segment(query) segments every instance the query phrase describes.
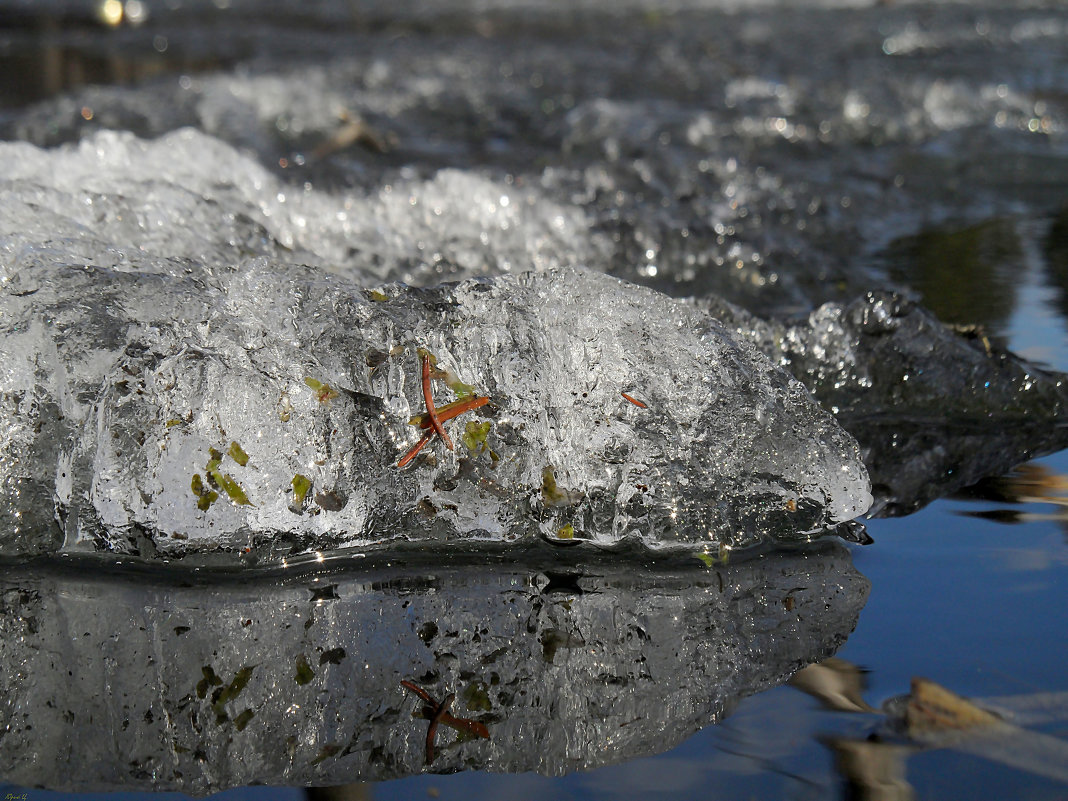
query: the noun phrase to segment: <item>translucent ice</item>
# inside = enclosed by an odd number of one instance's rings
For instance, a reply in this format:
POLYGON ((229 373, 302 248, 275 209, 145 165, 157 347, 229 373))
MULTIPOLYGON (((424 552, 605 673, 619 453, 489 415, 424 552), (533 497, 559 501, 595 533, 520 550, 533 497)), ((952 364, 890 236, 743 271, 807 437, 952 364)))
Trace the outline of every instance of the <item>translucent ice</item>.
POLYGON ((797 382, 703 313, 650 290, 598 274, 568 269, 418 290, 392 284, 370 292, 307 268, 251 259, 215 276, 188 263, 173 275, 58 263, 53 254, 36 253, 37 263, 10 276, 4 301, 5 493, 6 552, 88 548, 170 554, 221 547, 265 549, 276 554, 402 539, 519 538, 538 532, 552 539, 586 538, 606 545, 634 535, 651 544, 751 544, 769 536, 794 537, 859 515, 870 502, 866 474, 853 441, 797 382), (435 381, 438 405, 472 392, 492 402, 448 424, 457 443, 450 453, 437 440, 408 467, 397 468, 398 458, 422 433, 409 419, 424 410, 420 349, 429 350, 445 380, 435 381), (53 510, 63 528, 62 540, 39 539, 53 510))
MULTIPOLYGON (((313 217, 334 220, 314 238, 321 257, 328 230, 357 246, 372 235, 336 221, 345 200, 322 191, 286 196, 277 181, 224 144, 196 132, 180 132, 153 143, 110 132, 51 152, 20 144, 0 146, 0 158, 14 162, 6 187, 3 260, 4 398, 5 552, 93 549, 173 554, 223 547, 285 555, 293 551, 365 545, 399 538, 588 539, 607 545, 633 535, 651 544, 748 545, 770 536, 796 537, 858 516, 870 503, 865 472, 852 439, 786 374, 693 306, 604 275, 568 268, 420 290, 392 284, 364 290, 370 279, 360 270, 294 265, 281 257, 313 217), (423 433, 410 419, 425 409, 420 365, 423 348, 436 360, 434 388, 438 405, 474 393, 490 403, 449 423, 458 449, 446 452, 437 441, 403 470, 397 460, 423 433)), ((369 205, 387 235, 406 242, 444 239, 425 228, 427 215, 417 197, 369 205)), ((454 216, 485 199, 469 177, 441 175, 430 184, 454 216)), ((500 229, 520 243, 545 229, 536 206, 534 217, 502 216, 500 229)), ((486 206, 512 216, 511 205, 499 196, 486 206)))
POLYGON ((336 194, 286 184, 252 159, 219 140, 192 129, 184 129, 149 142, 127 133, 102 132, 75 145, 44 152, 24 143, 0 143, 5 201, 27 212, 7 214, 0 227, 11 249, 17 244, 38 245, 44 240, 86 243, 76 257, 119 267, 149 256, 172 260, 195 259, 217 268, 241 256, 257 255, 316 264, 357 281, 435 282, 451 276, 470 276, 583 263, 595 253, 584 216, 577 208, 557 204, 532 191, 465 172, 445 169, 426 179, 409 174, 373 191, 336 194))

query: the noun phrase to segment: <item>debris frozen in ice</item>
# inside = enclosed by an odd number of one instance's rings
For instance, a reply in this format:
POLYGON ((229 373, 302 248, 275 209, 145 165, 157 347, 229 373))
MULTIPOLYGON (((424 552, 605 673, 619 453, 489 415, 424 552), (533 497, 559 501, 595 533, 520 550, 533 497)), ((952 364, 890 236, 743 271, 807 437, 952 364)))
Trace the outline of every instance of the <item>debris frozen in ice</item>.
POLYGON ((695 308, 608 276, 570 269, 420 289, 388 284, 370 292, 307 268, 251 259, 215 276, 187 262, 179 275, 72 265, 43 251, 35 264, 11 275, 3 311, 8 357, 5 372, 5 486, 20 488, 5 495, 7 553, 53 550, 40 493, 51 494, 64 534, 62 548, 174 554, 213 548, 262 548, 273 553, 369 544, 394 539, 519 538, 536 533, 551 539, 586 539, 607 545, 635 535, 649 544, 748 545, 776 535, 792 539, 862 514, 870 502, 867 477, 853 441, 795 380, 695 308), (437 405, 474 391, 491 403, 451 423, 458 448, 448 452, 436 442, 403 470, 397 460, 422 433, 412 418, 424 411, 420 349, 432 354, 444 381, 436 382, 437 405))
MULTIPOLYGON (((348 2, 301 4, 272 0, 272 15, 245 3, 147 8, 162 27, 178 19, 162 62, 173 70, 132 86, 91 86, 0 115, 0 134, 25 141, 0 145, 5 304, 27 310, 85 267, 83 299, 57 299, 59 319, 74 320, 90 296, 100 304, 69 338, 46 316, 22 319, 9 347, 43 351, 2 367, 10 417, 37 420, 40 432, 17 423, 3 432, 3 461, 19 531, 59 514, 67 530, 41 539, 30 550, 96 546, 152 551, 159 521, 182 519, 177 506, 158 509, 157 486, 130 491, 129 464, 86 485, 86 464, 112 465, 151 441, 143 429, 124 432, 108 447, 108 409, 129 409, 162 396, 120 376, 104 389, 121 348, 127 370, 150 376, 157 358, 183 377, 202 368, 203 380, 180 390, 225 407, 244 385, 258 414, 274 393, 279 425, 308 417, 301 398, 323 393, 315 417, 322 426, 356 403, 358 369, 315 347, 338 320, 300 297, 283 304, 284 286, 306 286, 305 296, 419 298, 381 285, 548 271, 584 266, 679 295, 716 293, 774 317, 865 291, 881 277, 875 255, 888 242, 953 214, 965 226, 1005 208, 1026 218, 1063 201, 1065 105, 1043 64, 1056 56, 1064 15, 1045 9, 985 9, 982 24, 953 4, 937 5, 919 30, 891 5, 842 11, 817 0, 798 7, 739 11, 718 3, 672 4, 653 20, 631 6, 611 19, 595 3, 566 18, 567 34, 546 18, 532 27, 525 12, 541 2, 496 3, 496 17, 471 16, 464 1, 428 8, 394 4, 357 16, 348 2), (232 32, 255 17, 264 35, 234 48, 232 32), (623 40, 643 42, 643 59, 621 58, 623 40), (279 21, 298 11, 307 22, 298 35, 279 21), (407 35, 382 38, 377 26, 389 18, 407 35), (990 81, 990 43, 998 44, 998 83, 990 81), (841 81, 840 63, 850 63, 850 81, 841 81)), ((324 433, 313 455, 299 449, 265 502, 256 452, 241 466, 227 452, 234 437, 208 432, 208 414, 196 406, 207 452, 186 455, 196 469, 183 491, 236 548, 247 519, 278 508, 348 538, 363 513, 351 467, 324 433)), ((590 467, 546 461, 522 479, 562 537, 626 530, 646 499, 641 480, 617 498, 610 520, 571 521, 569 514, 595 506, 589 487, 626 487, 617 466, 595 480, 590 467)), ((443 455, 435 441, 409 469, 423 473, 430 459, 491 461, 501 407, 489 406, 451 422, 459 451, 443 455)), ((407 365, 380 349, 365 356, 393 382, 384 403, 419 406, 410 340, 407 365)), ((888 492, 903 510, 939 483, 920 470, 888 492)), ((812 340, 813 376, 833 376, 843 343, 812 340)), ((114 51, 115 31, 85 29, 71 58, 114 51)), ((421 523, 445 537, 459 511, 420 504, 421 523)), ((848 514, 810 512, 802 499, 785 499, 801 528, 848 514)), ((418 432, 389 417, 390 449, 401 454, 418 432)), ((487 495, 459 528, 489 531, 482 514, 497 522, 487 495)), ((123 32, 159 61, 153 25, 123 32)), ((475 368, 442 350, 443 363, 477 390, 475 368)), ((875 449, 867 440, 864 451, 882 475, 896 475, 875 449)), ((164 549, 200 542, 174 527, 164 549)), ((178 440, 190 424, 173 416, 165 433, 178 440)), ((353 346, 359 335, 346 330, 328 344, 353 346)), ((656 358, 637 377, 655 384, 656 358)), ((719 537, 747 542, 752 531, 743 530, 719 537)), ((735 513, 711 514, 715 529, 735 513)), ((510 278, 492 285, 507 295, 510 278)))

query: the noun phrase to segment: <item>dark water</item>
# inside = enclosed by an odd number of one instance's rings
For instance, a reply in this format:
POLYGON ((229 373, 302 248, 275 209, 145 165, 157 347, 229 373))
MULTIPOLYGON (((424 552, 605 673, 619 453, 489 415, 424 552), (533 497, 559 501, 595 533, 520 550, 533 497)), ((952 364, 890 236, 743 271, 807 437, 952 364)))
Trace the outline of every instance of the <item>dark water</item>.
MULTIPOLYGON (((703 729, 668 751, 619 764, 557 777, 494 774, 472 770, 453 775, 425 775, 337 789, 335 798, 548 799, 678 798, 769 799, 1065 799, 1068 793, 1068 622, 1068 452, 1044 457, 903 518, 867 521, 874 545, 849 546, 855 566, 872 584, 855 630, 835 656, 834 671, 853 680, 852 711, 834 709, 795 686, 780 686, 743 699, 722 722, 703 729), (925 749, 888 724, 883 705, 907 693, 914 677, 925 677, 961 695, 1016 713, 1021 732, 974 750, 946 741, 925 749)), ((869 257, 869 266, 889 282, 908 287, 945 322, 979 326, 1020 355, 1061 371, 1068 370, 1068 216, 1052 202, 1042 208, 1000 209, 991 214, 922 222, 869 257)), ((60 19, 44 14, 7 21, 12 31, 0 56, 6 73, 28 76, 26 80, 0 80, 0 100, 9 110, 88 83, 132 84, 160 73, 214 69, 241 59, 254 49, 240 36, 228 40, 225 48, 199 47, 175 28, 166 39, 130 35, 128 47, 113 41, 106 52, 79 45, 79 29, 97 24, 84 18, 60 19), (39 33, 27 39, 22 33, 36 25, 39 33)), ((324 791, 294 788, 241 788, 217 794, 221 800, 325 797, 324 791)), ((0 788, 7 798, 42 799, 68 797, 47 790, 0 788)), ((1047 176, 1043 191, 1068 201, 1068 175, 1047 176)), ((123 798, 139 794, 86 795, 82 798, 123 798)))

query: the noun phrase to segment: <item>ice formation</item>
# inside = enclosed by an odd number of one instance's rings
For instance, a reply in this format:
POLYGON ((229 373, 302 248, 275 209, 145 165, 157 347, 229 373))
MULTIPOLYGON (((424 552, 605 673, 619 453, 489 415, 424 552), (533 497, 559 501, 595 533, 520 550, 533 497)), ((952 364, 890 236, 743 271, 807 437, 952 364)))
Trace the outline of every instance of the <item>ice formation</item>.
MULTIPOLYGON (((201 134, 183 133, 171 138, 198 144, 202 166, 180 164, 170 181, 146 179, 145 154, 169 160, 175 144, 104 134, 75 148, 41 152, 16 144, 21 167, 9 181, 7 218, 3 312, 5 329, 4 550, 7 554, 101 549, 150 556, 223 549, 271 555, 407 540, 489 539, 511 541, 531 536, 612 544, 631 536, 656 545, 738 546, 773 537, 802 538, 863 513, 871 499, 855 443, 796 381, 695 307, 602 274, 567 268, 416 289, 394 283, 369 289, 343 276, 265 256, 238 256, 235 227, 246 226, 251 202, 235 184, 221 187, 201 134), (458 447, 450 453, 436 442, 404 469, 397 460, 423 433, 410 419, 423 411, 422 353, 435 360, 437 405, 472 394, 489 398, 489 404, 449 424, 458 447), (48 197, 51 215, 39 215, 39 198, 48 197), (175 226, 175 208, 190 213, 175 226)), ((260 222, 281 227, 307 211, 274 208, 260 222)), ((230 175, 257 173, 230 150, 222 149, 230 175)))
POLYGON ((1066 10, 1047 4, 590 0, 563 12, 545 1, 157 0, 112 5, 141 19, 101 26, 93 2, 0 0, 5 58, 40 66, 40 76, 9 69, 0 114, 0 557, 60 554, 43 569, 21 560, 0 582, 0 772, 6 780, 72 790, 166 788, 197 793, 250 783, 323 784, 468 768, 561 773, 659 751, 725 714, 738 697, 779 683, 801 665, 832 653, 853 627, 868 590, 840 543, 792 546, 867 509, 872 474, 878 514, 902 512, 1065 440, 1063 379, 1005 354, 981 327, 956 333, 905 297, 916 276, 885 267, 897 246, 921 236, 918 266, 964 306, 965 322, 994 324, 965 300, 1035 279, 1066 298, 1064 185, 1068 121, 1063 75, 1066 10), (417 702, 398 687, 411 678, 492 726, 490 741, 448 741, 428 769, 417 702), (431 394, 439 407, 471 393, 489 401, 447 422, 456 450, 435 439, 407 466, 396 465, 421 434, 423 353, 434 358, 431 394), (1006 229, 1020 232, 1013 257, 976 258, 976 227, 1003 252, 1006 229), (771 538, 778 547, 744 562, 725 550, 771 538), (921 229, 949 224, 966 235, 928 239, 921 229), (333 551, 367 568, 338 575, 333 551), (535 538, 619 548, 547 548, 535 538), (210 562, 228 566, 222 581, 204 579, 210 562), (321 573, 304 573, 291 562, 321 559, 321 573), (126 555, 173 562, 164 572, 126 555))
POLYGON ((71 257, 122 269, 148 257, 171 260, 192 259, 219 270, 248 255, 307 263, 362 283, 402 280, 409 283, 436 283, 442 279, 583 264, 595 256, 585 215, 575 206, 557 204, 537 191, 458 170, 442 170, 425 179, 408 170, 399 179, 371 191, 326 192, 285 183, 253 159, 220 140, 193 129, 183 129, 154 140, 143 140, 131 134, 104 131, 75 145, 44 151, 22 142, 0 143, 8 199, 14 208, 36 212, 28 220, 15 211, 1 224, 11 250, 16 244, 31 249, 45 242, 72 247, 71 257))

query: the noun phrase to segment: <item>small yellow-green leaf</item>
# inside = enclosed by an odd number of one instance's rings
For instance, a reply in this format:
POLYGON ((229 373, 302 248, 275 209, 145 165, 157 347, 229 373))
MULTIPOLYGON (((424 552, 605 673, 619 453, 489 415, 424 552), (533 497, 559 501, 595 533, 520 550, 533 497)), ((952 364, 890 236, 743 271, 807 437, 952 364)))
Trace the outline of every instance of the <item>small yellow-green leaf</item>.
POLYGON ((716 559, 710 554, 706 552, 698 552, 693 555, 707 567, 710 568, 716 564, 716 559))
POLYGON ((302 506, 305 499, 312 486, 311 480, 305 476, 299 473, 295 474, 291 482, 294 494, 294 503, 296 507, 302 506))
POLYGON ((205 469, 208 474, 210 480, 211 473, 220 466, 223 456, 222 452, 213 447, 209 447, 209 461, 205 464, 205 469))
POLYGON ((325 403, 339 396, 338 392, 328 385, 313 378, 309 377, 305 377, 303 382, 308 386, 316 393, 317 400, 321 403, 325 403))
POLYGON ((728 564, 730 553, 730 547, 720 543, 717 554, 713 554, 706 550, 693 555, 710 567, 715 564, 724 565, 728 564))
POLYGON ((570 523, 557 530, 557 538, 567 540, 573 539, 574 535, 574 528, 570 523))
POLYGON ((191 480, 191 489, 194 495, 199 497, 203 495, 205 490, 204 489, 203 481, 199 473, 195 473, 191 480))
POLYGON ((461 437, 462 441, 469 450, 473 453, 478 453, 486 449, 486 440, 492 424, 489 420, 482 422, 470 421, 466 424, 464 432, 461 437))
POLYGON ((246 466, 249 460, 249 456, 236 441, 233 440, 227 453, 242 467, 246 466))
POLYGON ((248 683, 254 670, 254 666, 244 666, 237 672, 229 685, 220 691, 217 697, 213 696, 213 705, 218 713, 223 705, 228 702, 237 698, 248 683))
POLYGON ((553 468, 550 464, 543 469, 542 493, 546 500, 552 500, 558 493, 557 485, 553 468))
POLYGON ((218 498, 218 493, 214 491, 207 491, 199 496, 197 503, 198 509, 201 511, 207 511, 218 498))
POLYGON ((330 649, 321 654, 319 660, 320 666, 329 663, 337 666, 346 657, 346 653, 344 649, 340 647, 335 647, 337 648, 330 649))
POLYGON ((455 394, 460 400, 475 394, 476 390, 474 386, 464 383, 451 371, 447 371, 445 380, 447 385, 455 394))
POLYGON ((305 685, 312 681, 315 677, 315 673, 308 664, 305 654, 301 653, 296 657, 296 669, 295 680, 298 685, 305 685))
POLYGON ((198 683, 196 687, 196 691, 199 698, 205 698, 208 687, 213 685, 217 686, 222 684, 222 679, 216 675, 211 665, 201 667, 203 677, 198 683))
POLYGON ((246 709, 232 720, 237 731, 242 731, 253 718, 255 713, 252 709, 246 709))
POLYGON ((383 292, 376 290, 368 290, 368 294, 371 299, 376 302, 384 302, 389 300, 389 296, 383 292))
POLYGON ((553 465, 547 465, 543 470, 542 476, 543 480, 541 490, 543 501, 549 506, 563 506, 577 504, 585 496, 581 490, 562 488, 557 484, 553 465))
POLYGON ((234 503, 241 505, 252 505, 245 492, 235 480, 228 474, 224 474, 216 468, 208 472, 209 476, 213 479, 216 485, 223 489, 234 503))
POLYGON ((177 418, 166 421, 166 427, 169 428, 180 425, 185 421, 177 418))
POLYGON ((339 511, 344 508, 347 502, 345 498, 335 490, 317 493, 315 497, 316 503, 323 509, 327 511, 339 511))
POLYGON ((313 766, 317 765, 336 754, 341 750, 341 746, 332 744, 328 744, 323 746, 318 755, 309 763, 313 766))
POLYGON ((485 684, 480 681, 473 681, 464 688, 462 695, 467 710, 472 711, 490 711, 493 707, 485 684))

